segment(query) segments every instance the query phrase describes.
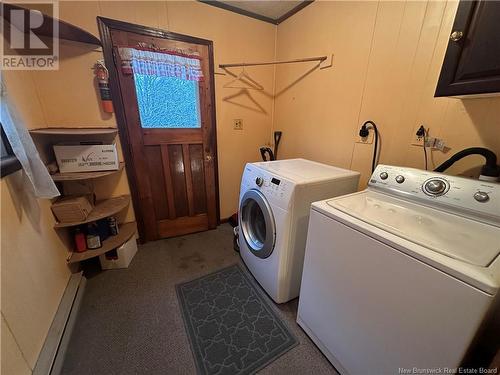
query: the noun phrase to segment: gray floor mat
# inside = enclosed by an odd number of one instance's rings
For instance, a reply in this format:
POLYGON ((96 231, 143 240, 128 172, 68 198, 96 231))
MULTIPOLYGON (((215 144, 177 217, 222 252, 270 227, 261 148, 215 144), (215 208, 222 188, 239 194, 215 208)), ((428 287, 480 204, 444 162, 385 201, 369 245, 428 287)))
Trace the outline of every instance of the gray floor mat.
POLYGON ((263 294, 251 276, 237 265, 235 265, 191 281, 177 285, 177 294, 199 374, 252 374, 273 361, 299 343, 278 315, 268 297, 263 294))

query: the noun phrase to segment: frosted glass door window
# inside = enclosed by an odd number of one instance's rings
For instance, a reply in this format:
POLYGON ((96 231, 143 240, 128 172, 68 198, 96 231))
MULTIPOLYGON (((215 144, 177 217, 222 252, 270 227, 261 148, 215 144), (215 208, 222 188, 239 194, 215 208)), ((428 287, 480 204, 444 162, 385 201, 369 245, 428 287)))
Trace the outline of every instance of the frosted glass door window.
POLYGON ((152 75, 134 74, 134 79, 138 104, 141 126, 144 128, 200 128, 201 124, 199 93, 199 82, 172 77, 152 75))

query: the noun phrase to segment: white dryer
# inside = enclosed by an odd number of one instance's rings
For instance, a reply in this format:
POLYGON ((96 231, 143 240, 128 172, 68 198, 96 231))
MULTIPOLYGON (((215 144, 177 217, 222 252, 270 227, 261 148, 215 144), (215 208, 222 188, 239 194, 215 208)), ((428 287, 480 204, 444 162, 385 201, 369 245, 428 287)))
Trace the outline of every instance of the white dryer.
POLYGON ((479 329, 488 320, 499 316, 500 258, 500 184, 408 168, 379 165, 373 174, 365 191, 312 204, 297 321, 342 374, 389 374, 416 373, 449 373, 461 365, 479 329))
POLYGON ((245 167, 240 190, 239 217, 239 233, 240 253, 244 262, 259 283, 275 302, 284 303, 298 296, 300 287, 310 205, 313 201, 350 193, 357 190, 359 173, 303 159, 290 159, 266 162, 249 163, 245 167))

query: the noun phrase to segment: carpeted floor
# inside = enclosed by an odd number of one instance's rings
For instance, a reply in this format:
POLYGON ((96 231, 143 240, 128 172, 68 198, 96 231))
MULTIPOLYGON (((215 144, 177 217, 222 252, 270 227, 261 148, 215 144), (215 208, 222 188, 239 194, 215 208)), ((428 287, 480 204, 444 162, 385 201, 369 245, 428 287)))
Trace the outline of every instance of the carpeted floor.
MULTIPOLYGON (((214 230, 197 234, 152 242, 142 245, 128 269, 99 272, 89 272, 87 286, 78 318, 70 342, 61 374, 90 374, 94 375, 125 374, 196 374, 195 365, 176 296, 175 285, 207 274, 240 261, 239 255, 232 250, 232 229, 227 223, 214 230)), ((336 374, 335 370, 295 322, 298 300, 277 306, 283 318, 299 341, 298 345, 259 372, 259 374, 336 374)))

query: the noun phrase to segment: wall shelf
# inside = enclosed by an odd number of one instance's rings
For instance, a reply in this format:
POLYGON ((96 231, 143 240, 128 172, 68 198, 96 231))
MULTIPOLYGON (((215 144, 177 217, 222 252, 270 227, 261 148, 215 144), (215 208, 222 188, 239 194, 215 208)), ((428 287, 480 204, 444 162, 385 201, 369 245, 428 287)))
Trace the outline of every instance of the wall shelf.
POLYGON ((114 174, 123 170, 125 163, 120 161, 118 170, 102 171, 83 172, 61 173, 56 173, 51 176, 54 181, 59 182, 69 181, 86 180, 94 179, 114 174))
POLYGON ((57 222, 54 226, 54 228, 61 228, 75 226, 91 222, 111 216, 115 215, 128 206, 130 202, 130 195, 123 195, 116 197, 110 198, 97 203, 92 210, 86 220, 79 222, 57 222))
POLYGON ((101 248, 97 249, 89 249, 81 253, 77 252, 72 252, 66 261, 69 263, 74 263, 78 262, 95 257, 99 256, 122 245, 130 239, 136 232, 136 222, 128 222, 120 225, 118 235, 110 237, 103 241, 101 248))
MULTIPOLYGON (((101 42, 99 38, 81 28, 64 21, 53 18, 47 15, 43 15, 47 18, 53 20, 53 22, 57 22, 59 27, 59 39, 84 43, 92 45, 101 46, 101 42)), ((3 16, 6 21, 10 23, 10 10, 25 10, 27 9, 13 4, 3 4, 4 9, 3 16)), ((52 30, 49 29, 51 22, 44 22, 42 26, 37 29, 37 35, 52 37, 52 30)), ((13 25, 22 30, 24 29, 21 26, 13 25)))
POLYGON ((53 144, 78 144, 83 141, 87 142, 87 144, 95 143, 96 144, 110 144, 114 143, 119 130, 114 127, 77 127, 73 128, 61 127, 48 127, 46 128, 42 128, 32 129, 29 131, 36 146, 42 160, 46 165, 56 160, 55 159, 53 148, 53 144))
POLYGON ((43 128, 33 129, 28 132, 33 135, 54 135, 71 136, 75 135, 79 136, 86 135, 116 135, 118 131, 117 128, 105 127, 80 127, 76 128, 54 127, 49 127, 47 128, 43 128))

